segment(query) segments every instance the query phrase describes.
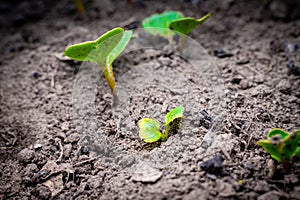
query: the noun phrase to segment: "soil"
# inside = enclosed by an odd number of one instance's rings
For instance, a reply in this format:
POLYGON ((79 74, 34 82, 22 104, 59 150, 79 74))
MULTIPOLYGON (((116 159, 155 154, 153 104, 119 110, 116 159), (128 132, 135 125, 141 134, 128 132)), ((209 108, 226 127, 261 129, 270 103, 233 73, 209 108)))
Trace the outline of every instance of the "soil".
POLYGON ((284 171, 282 165, 274 161, 256 142, 264 137, 271 128, 278 127, 290 132, 300 128, 300 35, 299 2, 291 0, 285 2, 277 0, 261 1, 257 0, 247 1, 182 1, 175 2, 153 0, 119 1, 85 1, 86 15, 82 18, 71 1, 21 1, 1 1, 0 8, 1 38, 0 71, 0 199, 261 199, 300 199, 300 170, 299 158, 294 158, 290 171, 284 171), (112 107, 113 98, 96 65, 63 59, 60 55, 68 45, 94 39, 106 31, 119 26, 129 29, 141 28, 140 22, 148 16, 166 10, 179 10, 186 16, 200 17, 210 10, 214 15, 190 34, 206 50, 211 57, 198 68, 186 59, 176 54, 166 46, 162 50, 145 49, 122 55, 113 63, 120 97, 120 106, 112 107), (185 119, 179 132, 171 135, 165 143, 145 144, 138 136, 137 121, 144 117, 156 118, 162 125, 165 113, 180 103, 186 107, 185 119))

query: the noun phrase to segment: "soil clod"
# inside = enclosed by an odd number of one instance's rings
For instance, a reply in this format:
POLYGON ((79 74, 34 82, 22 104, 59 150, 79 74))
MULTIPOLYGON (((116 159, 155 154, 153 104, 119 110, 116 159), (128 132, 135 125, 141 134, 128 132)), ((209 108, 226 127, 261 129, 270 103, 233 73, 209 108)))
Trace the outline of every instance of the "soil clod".
POLYGON ((218 49, 214 51, 214 55, 219 58, 224 58, 231 57, 234 55, 231 53, 229 53, 222 49, 218 49))
POLYGON ((204 170, 209 174, 218 176, 224 174, 223 167, 223 156, 222 158, 221 154, 217 154, 216 156, 211 159, 204 162, 200 164, 200 167, 204 170))

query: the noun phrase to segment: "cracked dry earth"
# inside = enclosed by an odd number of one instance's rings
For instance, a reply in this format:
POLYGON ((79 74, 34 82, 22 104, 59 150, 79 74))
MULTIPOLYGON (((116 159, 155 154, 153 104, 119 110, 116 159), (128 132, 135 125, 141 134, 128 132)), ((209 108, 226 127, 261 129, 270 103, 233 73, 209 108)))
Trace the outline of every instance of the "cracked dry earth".
MULTIPOLYGON (((266 152, 256 145, 257 141, 265 137, 269 129, 277 127, 291 132, 300 128, 300 88, 299 70, 300 62, 300 21, 295 12, 298 4, 291 6, 280 1, 268 1, 264 3, 260 1, 181 1, 177 3, 165 1, 105 1, 105 6, 100 7, 93 1, 86 1, 87 15, 84 19, 80 18, 72 2, 66 2, 45 0, 36 2, 26 1, 4 2, 0 7, 3 11, 0 16, 1 27, 0 82, 0 199, 261 199, 300 199, 300 177, 299 158, 294 158, 291 170, 283 174, 282 166, 274 162, 266 152), (96 79, 98 83, 92 92, 94 106, 93 123, 78 124, 74 102, 74 85, 80 73, 84 71, 80 67, 82 63, 63 60, 60 55, 67 45, 88 40, 93 40, 106 31, 114 27, 137 28, 141 27, 140 22, 147 16, 165 10, 179 10, 186 16, 201 17, 206 11, 213 11, 213 16, 191 34, 191 38, 199 42, 208 52, 217 67, 224 88, 222 102, 226 103, 225 112, 221 126, 214 132, 212 143, 207 146, 201 146, 201 141, 212 125, 218 113, 214 108, 209 106, 214 97, 210 94, 209 85, 192 83, 193 91, 198 91, 189 102, 199 102, 191 112, 193 120, 191 127, 184 126, 177 134, 171 135, 166 143, 146 145, 138 138, 135 123, 145 112, 145 107, 136 106, 140 101, 149 107, 158 108, 163 115, 180 101, 180 97, 190 95, 181 90, 172 91, 160 87, 143 91, 133 85, 123 90, 141 94, 134 99, 128 110, 132 109, 132 131, 123 131, 115 118, 114 111, 111 107, 112 98, 103 78, 96 79), (94 146, 89 146, 88 140, 93 141, 94 146), (165 100, 169 98, 174 98, 169 103, 165 100)), ((191 74, 184 80, 188 83, 199 76, 193 77, 193 70, 187 62, 171 52, 162 52, 152 49, 140 53, 121 56, 114 64, 115 76, 120 85, 127 83, 124 74, 130 70, 145 66, 159 69, 159 75, 173 77, 175 72, 191 74)), ((207 84, 213 82, 208 74, 207 84)), ((86 102, 83 96, 82 102, 86 102)))

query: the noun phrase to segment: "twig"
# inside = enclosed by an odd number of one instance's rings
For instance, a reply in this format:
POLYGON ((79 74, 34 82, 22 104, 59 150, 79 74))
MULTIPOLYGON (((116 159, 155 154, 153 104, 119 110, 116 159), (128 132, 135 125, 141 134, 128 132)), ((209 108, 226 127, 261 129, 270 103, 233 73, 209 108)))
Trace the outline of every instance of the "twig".
POLYGON ((122 27, 128 26, 130 24, 136 21, 136 18, 134 17, 132 17, 120 23, 119 26, 122 27))
POLYGON ((63 154, 64 152, 63 147, 60 140, 58 141, 60 149, 61 153, 60 151, 60 155, 59 158, 55 161, 60 162, 62 160, 63 154))
POLYGON ((3 93, 3 89, 1 87, 0 89, 0 100, 1 102, 4 96, 3 93))
POLYGON ((237 129, 243 133, 243 134, 248 135, 244 130, 235 123, 233 121, 231 117, 230 119, 229 119, 232 125, 237 129))
POLYGON ((82 137, 78 142, 78 144, 77 142, 78 147, 76 151, 75 158, 74 157, 75 161, 79 156, 78 156, 80 152, 81 148, 82 141, 86 138, 84 137, 82 137))
POLYGON ((246 147, 247 150, 252 140, 253 136, 252 134, 251 134, 248 140, 246 147))
POLYGON ((229 160, 231 160, 231 158, 228 152, 221 146, 220 148, 223 153, 227 158, 229 160))
POLYGON ((96 160, 98 157, 93 157, 93 158, 79 162, 74 164, 73 166, 76 166, 74 167, 79 166, 86 163, 96 160))
POLYGON ((242 66, 245 67, 257 75, 258 74, 263 74, 259 72, 255 69, 254 69, 247 65, 242 66))

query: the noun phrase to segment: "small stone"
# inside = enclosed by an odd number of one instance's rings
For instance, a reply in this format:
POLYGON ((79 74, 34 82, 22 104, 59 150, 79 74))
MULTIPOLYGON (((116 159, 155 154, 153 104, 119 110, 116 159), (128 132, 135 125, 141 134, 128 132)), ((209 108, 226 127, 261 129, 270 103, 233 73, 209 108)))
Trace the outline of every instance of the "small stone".
POLYGON ((255 83, 259 83, 260 84, 264 82, 264 76, 259 74, 254 77, 254 81, 255 83))
POLYGON ((187 195, 183 198, 184 200, 199 199, 208 199, 209 195, 209 191, 207 190, 202 189, 198 188, 198 189, 192 191, 187 195))
POLYGON ((62 131, 66 132, 67 131, 69 130, 69 123, 67 122, 63 122, 61 126, 62 131))
POLYGON ((51 193, 50 189, 48 187, 44 186, 40 185, 42 186, 39 186, 33 191, 34 195, 35 196, 40 199, 50 199, 52 194, 51 193))
POLYGON ((296 76, 300 76, 300 66, 295 64, 293 60, 289 60, 288 64, 287 65, 287 66, 289 70, 289 74, 292 74, 296 76))
POLYGON ((92 189, 101 188, 101 187, 103 184, 103 178, 99 176, 93 176, 89 178, 87 182, 88 184, 92 189))
POLYGON ((234 84, 238 84, 242 81, 240 80, 243 80, 243 77, 240 75, 236 75, 238 76, 234 76, 231 80, 232 83, 234 84))
POLYGON ((200 167, 204 170, 209 174, 216 175, 222 175, 223 173, 223 164, 222 166, 223 161, 223 157, 219 154, 216 155, 216 156, 211 159, 204 162, 200 164, 200 167))
POLYGON ((64 145, 64 157, 69 158, 72 151, 72 144, 68 144, 64 145))
POLYGON ((65 172, 73 174, 75 171, 72 165, 73 164, 67 163, 61 163, 58 168, 60 172, 61 171, 65 171, 65 172))
POLYGON ((81 148, 81 153, 85 155, 89 154, 89 147, 85 145, 84 144, 81 148))
POLYGON ((257 181, 256 185, 253 189, 255 190, 253 191, 260 192, 266 192, 270 190, 270 186, 269 185, 265 180, 260 180, 262 181, 257 181))
POLYGON ((18 153, 18 157, 19 161, 26 163, 32 162, 30 161, 34 158, 34 154, 35 152, 33 150, 26 148, 22 150, 18 153))
POLYGON ((275 200, 279 200, 280 198, 280 194, 276 191, 271 191, 267 192, 263 194, 258 197, 258 200, 272 200, 270 199, 275 200))
POLYGON ((214 51, 214 55, 219 58, 222 58, 231 57, 234 55, 231 53, 229 53, 222 49, 218 49, 214 51))
POLYGON ((38 149, 42 147, 43 145, 39 143, 35 143, 33 146, 34 149, 38 149))
POLYGON ((290 175, 285 175, 284 178, 286 184, 294 185, 299 182, 299 181, 298 177, 294 174, 288 174, 290 175))
POLYGON ((249 86, 249 81, 248 83, 247 79, 242 79, 244 80, 241 80, 239 84, 241 89, 247 89, 249 86))
POLYGON ((37 73, 39 72, 35 72, 32 74, 33 78, 37 79, 43 76, 41 75, 43 74, 37 73))
POLYGON ((285 79, 284 79, 280 81, 276 87, 276 90, 277 88, 280 92, 285 93, 289 93, 290 91, 291 86, 290 85, 289 81, 285 79))
POLYGON ((79 134, 75 133, 72 133, 72 134, 65 138, 64 141, 66 143, 74 143, 79 141, 80 139, 80 138, 79 134))
POLYGON ((140 162, 137 166, 135 171, 132 176, 132 180, 137 182, 150 183, 154 183, 158 181, 162 176, 163 175, 161 171, 150 166, 144 162, 140 162))
POLYGON ((64 139, 66 138, 66 136, 64 132, 59 132, 55 135, 58 137, 64 139))
POLYGON ((249 63, 250 62, 249 59, 244 58, 239 60, 235 63, 238 65, 244 65, 249 63))

